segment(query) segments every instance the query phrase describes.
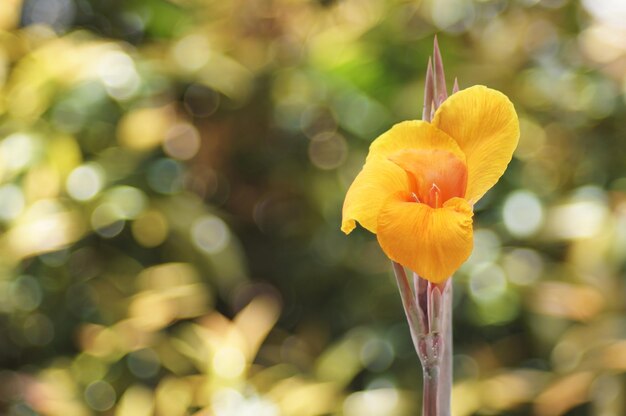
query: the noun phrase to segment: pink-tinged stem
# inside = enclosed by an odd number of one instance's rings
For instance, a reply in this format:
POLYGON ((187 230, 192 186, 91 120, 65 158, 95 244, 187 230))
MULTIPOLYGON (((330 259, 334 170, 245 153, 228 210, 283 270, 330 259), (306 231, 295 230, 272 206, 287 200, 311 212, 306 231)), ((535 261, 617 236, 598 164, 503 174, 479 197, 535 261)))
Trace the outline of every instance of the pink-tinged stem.
POLYGON ((437 392, 439 380, 439 370, 436 366, 428 370, 424 367, 423 390, 423 395, 422 416, 439 416, 438 408, 439 408, 437 401, 438 396, 437 392))
POLYGON ((392 262, 394 272, 400 293, 404 310, 410 330, 411 336, 415 346, 418 342, 419 332, 414 329, 421 327, 420 319, 417 307, 410 284, 403 266, 395 262, 392 262))
POLYGON ((400 264, 393 262, 393 269, 398 284, 403 306, 409 326, 412 339, 423 369, 423 387, 422 416, 450 416, 450 401, 452 374, 452 329, 451 325, 452 303, 452 284, 449 279, 441 284, 434 284, 414 274, 414 290, 412 289, 404 269, 400 264))
MULTIPOLYGON (((451 372, 452 346, 451 319, 452 309, 452 284, 449 279, 440 284, 427 283, 427 293, 425 297, 421 297, 418 309, 427 310, 428 330, 419 337, 418 353, 423 369, 424 385, 423 416, 450 416, 451 372)), ((427 282, 416 275, 418 281, 427 282)))
POLYGON ((452 315, 453 285, 451 279, 448 279, 443 290, 442 297, 442 307, 443 311, 441 332, 443 337, 443 343, 444 343, 439 375, 438 395, 439 411, 441 416, 449 416, 451 411, 452 375, 452 358, 453 344, 452 315))

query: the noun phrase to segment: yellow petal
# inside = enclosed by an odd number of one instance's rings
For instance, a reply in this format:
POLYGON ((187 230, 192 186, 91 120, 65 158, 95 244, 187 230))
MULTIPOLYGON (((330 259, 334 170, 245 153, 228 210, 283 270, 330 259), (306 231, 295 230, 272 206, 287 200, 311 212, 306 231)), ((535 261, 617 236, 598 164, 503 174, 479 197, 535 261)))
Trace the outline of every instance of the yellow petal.
POLYGON ((380 246, 389 258, 407 267, 422 277, 434 283, 439 283, 450 277, 468 258, 473 248, 472 209, 466 200, 459 198, 453 198, 444 203, 443 207, 436 209, 424 204, 413 202, 411 196, 405 192, 400 192, 393 195, 384 203, 378 218, 378 232, 377 236, 380 246))
POLYGON ((433 120, 433 124, 455 139, 467 157, 468 175, 468 184, 465 198, 475 203, 495 184, 502 175, 511 159, 519 138, 519 121, 513 105, 505 95, 495 90, 482 86, 474 86, 451 95, 438 109, 433 120))
POLYGON ((367 161, 376 158, 387 158, 397 152, 412 149, 422 150, 435 149, 448 151, 465 163, 465 155, 454 139, 444 132, 438 129, 431 124, 424 121, 413 120, 399 123, 373 141, 370 147, 367 161))
POLYGON ((355 220, 371 232, 376 233, 377 227, 377 218, 381 207, 384 202, 391 194, 408 189, 407 176, 404 170, 392 162, 386 159, 376 159, 367 162, 357 176, 347 192, 343 207, 341 230, 348 235, 355 227, 355 220))

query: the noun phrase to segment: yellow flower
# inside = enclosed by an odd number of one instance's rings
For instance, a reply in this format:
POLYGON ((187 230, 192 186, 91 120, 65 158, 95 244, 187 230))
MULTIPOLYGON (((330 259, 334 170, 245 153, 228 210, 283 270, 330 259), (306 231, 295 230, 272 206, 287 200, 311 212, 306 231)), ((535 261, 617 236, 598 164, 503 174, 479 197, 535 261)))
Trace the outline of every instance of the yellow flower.
POLYGON ((514 107, 504 94, 483 86, 474 86, 458 92, 446 99, 437 110, 431 123, 423 121, 406 121, 395 125, 372 143, 364 166, 348 190, 343 207, 342 229, 347 235, 356 227, 355 221, 376 235, 382 249, 390 259, 410 269, 431 282, 439 283, 451 276, 470 255, 473 247, 473 232, 472 228, 473 206, 501 177, 511 159, 519 137, 519 123, 514 107))

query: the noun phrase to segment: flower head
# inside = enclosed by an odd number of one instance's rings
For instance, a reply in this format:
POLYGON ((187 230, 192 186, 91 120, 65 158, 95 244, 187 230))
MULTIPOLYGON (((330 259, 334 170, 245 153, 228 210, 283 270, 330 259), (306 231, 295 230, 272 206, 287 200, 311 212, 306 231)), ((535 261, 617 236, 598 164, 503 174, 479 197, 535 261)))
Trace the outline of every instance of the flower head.
POLYGON ((425 279, 437 283, 449 278, 470 255, 473 247, 473 232, 472 228, 473 206, 501 177, 511 159, 519 137, 519 122, 513 105, 504 94, 483 86, 472 86, 443 99, 431 121, 406 121, 395 125, 372 143, 364 166, 348 190, 343 207, 342 230, 348 235, 355 227, 357 222, 376 235, 382 249, 390 259, 407 267, 425 279))

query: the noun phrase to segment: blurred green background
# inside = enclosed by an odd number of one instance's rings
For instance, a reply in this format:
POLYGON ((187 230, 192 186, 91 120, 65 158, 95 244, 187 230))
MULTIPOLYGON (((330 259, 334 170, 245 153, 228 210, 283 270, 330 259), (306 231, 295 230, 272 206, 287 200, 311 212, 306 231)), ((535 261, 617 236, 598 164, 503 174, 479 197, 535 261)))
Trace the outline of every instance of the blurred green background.
POLYGON ((623 1, 513 0, 117 0, 1 0, 0 15, 0 414, 15 416, 151 415, 256 416, 410 416, 419 414, 421 374, 389 265, 374 237, 361 229, 346 238, 339 230, 341 206, 346 189, 362 165, 369 142, 396 122, 420 116, 424 74, 434 35, 438 34, 449 82, 458 77, 461 88, 480 83, 505 92, 515 104, 521 120, 522 139, 507 173, 476 209, 475 251, 455 277, 453 415, 581 415, 618 416, 626 414, 626 318, 624 314, 626 247, 626 5, 623 1))

